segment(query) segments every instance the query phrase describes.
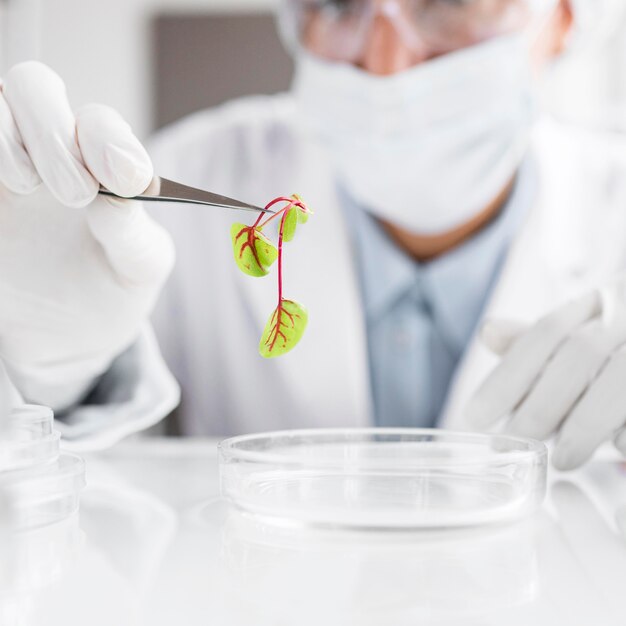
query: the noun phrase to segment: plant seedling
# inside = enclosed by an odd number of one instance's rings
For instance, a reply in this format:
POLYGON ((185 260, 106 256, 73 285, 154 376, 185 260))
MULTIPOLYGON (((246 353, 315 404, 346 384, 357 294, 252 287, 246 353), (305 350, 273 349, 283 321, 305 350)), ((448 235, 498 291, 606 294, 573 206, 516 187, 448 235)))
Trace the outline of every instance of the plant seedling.
POLYGON ((285 205, 263 221, 265 213, 261 213, 251 226, 236 222, 231 228, 231 235, 235 260, 239 269, 248 275, 255 277, 266 276, 272 264, 277 260, 278 270, 278 302, 266 325, 259 344, 259 353, 267 359, 285 354, 295 347, 300 340, 307 326, 308 312, 302 304, 283 297, 282 263, 283 257, 283 243, 291 241, 294 237, 298 224, 305 224, 312 213, 298 195, 294 194, 290 197, 278 197, 266 205, 266 210, 281 203, 285 205), (262 232, 263 228, 275 218, 280 218, 277 246, 262 232))

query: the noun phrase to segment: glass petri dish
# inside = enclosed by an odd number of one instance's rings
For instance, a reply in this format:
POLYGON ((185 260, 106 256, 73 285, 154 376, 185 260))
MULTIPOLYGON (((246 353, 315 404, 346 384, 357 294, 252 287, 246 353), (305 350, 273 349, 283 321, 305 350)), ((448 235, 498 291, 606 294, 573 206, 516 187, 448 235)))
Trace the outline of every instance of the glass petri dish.
POLYGON ((317 430, 285 431, 236 437, 222 441, 219 446, 221 496, 243 511, 277 523, 315 526, 380 529, 435 529, 476 526, 517 520, 539 508, 545 494, 547 458, 547 449, 541 442, 502 435, 458 433, 431 429, 325 429, 317 430))
POLYGON ((85 471, 84 462, 79 456, 63 452, 55 459, 49 462, 26 468, 0 472, 0 496, 6 505, 9 525, 14 529, 34 528, 57 522, 68 517, 78 509, 80 492, 85 484, 85 471))

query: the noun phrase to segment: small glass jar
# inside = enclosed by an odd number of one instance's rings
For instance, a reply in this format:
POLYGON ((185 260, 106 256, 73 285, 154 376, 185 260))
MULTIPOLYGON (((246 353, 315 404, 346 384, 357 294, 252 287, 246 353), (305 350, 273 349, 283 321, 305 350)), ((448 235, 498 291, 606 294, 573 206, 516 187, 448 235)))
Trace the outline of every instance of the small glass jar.
POLYGON ((2 505, 0 513, 2 523, 12 529, 34 528, 47 525, 64 519, 78 509, 80 491, 85 484, 83 460, 78 456, 60 451, 60 434, 54 430, 54 419, 52 410, 44 406, 32 405, 22 405, 13 409, 0 425, 0 501, 2 505))
POLYGON ((0 472, 29 467, 56 460, 59 454, 59 444, 60 434, 53 429, 53 411, 47 407, 35 405, 23 405, 13 409, 8 418, 0 427, 0 472))

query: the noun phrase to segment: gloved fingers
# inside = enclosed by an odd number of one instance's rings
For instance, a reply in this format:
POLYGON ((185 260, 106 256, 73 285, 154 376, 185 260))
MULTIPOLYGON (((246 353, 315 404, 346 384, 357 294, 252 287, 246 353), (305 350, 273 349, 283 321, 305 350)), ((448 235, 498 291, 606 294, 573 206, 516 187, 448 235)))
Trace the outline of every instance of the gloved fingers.
POLYGON ((485 321, 482 326, 479 333, 480 340, 490 351, 499 356, 503 356, 510 348, 515 341, 529 328, 527 324, 512 320, 498 319, 491 319, 485 321))
POLYGON ((569 470, 577 468, 586 462, 603 442, 611 439, 616 431, 626 423, 626 352, 620 351, 613 356, 574 408, 563 424, 556 445, 552 459, 553 465, 559 470, 569 470))
POLYGON ((86 208, 87 222, 93 235, 103 248, 109 262, 115 273, 127 283, 139 286, 153 286, 163 284, 173 265, 175 257, 173 242, 168 232, 146 214, 141 203, 136 201, 106 198, 102 196, 86 208))
POLYGON ((468 404, 467 417, 472 424, 479 428, 487 428, 514 409, 530 391, 537 380, 546 363, 561 343, 575 330, 600 312, 600 296, 594 291, 579 299, 564 306, 543 318, 517 339, 513 343, 501 362, 485 381, 468 404))
POLYGON ((58 201, 67 206, 82 207, 92 202, 98 191, 99 185, 85 166, 76 138, 75 119, 68 101, 64 84, 60 77, 45 65, 34 61, 17 64, 7 74, 3 88, 3 92, 20 134, 24 145, 40 177, 58 201))
POLYGON ((41 183, 41 180, 24 146, 12 114, 0 88, 0 183, 13 192, 19 194, 28 194, 34 192, 41 183))
POLYGON ((600 320, 593 320, 564 341, 548 361, 534 386, 515 411, 507 427, 508 431, 515 435, 540 439, 545 439, 556 430, 605 363, 614 348, 603 331, 600 320))
POLYGON ((79 146, 85 163, 94 177, 106 188, 120 196, 131 197, 139 194, 146 190, 153 178, 153 166, 145 149, 133 133, 128 123, 113 109, 105 105, 91 104, 76 111, 76 127, 79 146))

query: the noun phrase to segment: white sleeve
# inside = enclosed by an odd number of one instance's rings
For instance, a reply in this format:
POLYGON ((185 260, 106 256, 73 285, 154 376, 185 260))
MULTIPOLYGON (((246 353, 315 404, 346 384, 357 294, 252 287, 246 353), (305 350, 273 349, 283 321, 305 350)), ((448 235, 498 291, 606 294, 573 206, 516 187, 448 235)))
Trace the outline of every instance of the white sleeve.
POLYGON ((111 367, 100 379, 83 403, 57 417, 56 428, 62 433, 64 449, 89 450, 108 447, 125 437, 154 425, 169 414, 179 404, 181 389, 165 364, 151 327, 147 327, 133 345, 114 360, 111 367))
MULTIPOLYGON (((118 356, 107 371, 94 383, 91 391, 75 405, 56 415, 56 428, 62 432, 64 447, 77 450, 101 449, 112 445, 124 437, 149 428, 167 416, 180 402, 180 388, 171 371, 181 360, 180 330, 172 320, 172 304, 175 300, 177 266, 163 288, 151 317, 151 325, 130 348, 118 356)), ((185 160, 181 158, 180 152, 172 147, 173 142, 181 141, 181 134, 176 128, 187 125, 182 123, 159 133, 160 139, 150 141, 152 157, 160 174, 182 180, 185 160)), ((160 211, 158 206, 150 206, 151 215, 169 229, 175 230, 180 226, 176 220, 167 219, 171 209, 160 211)), ((182 132, 182 139, 192 135, 182 132)))

